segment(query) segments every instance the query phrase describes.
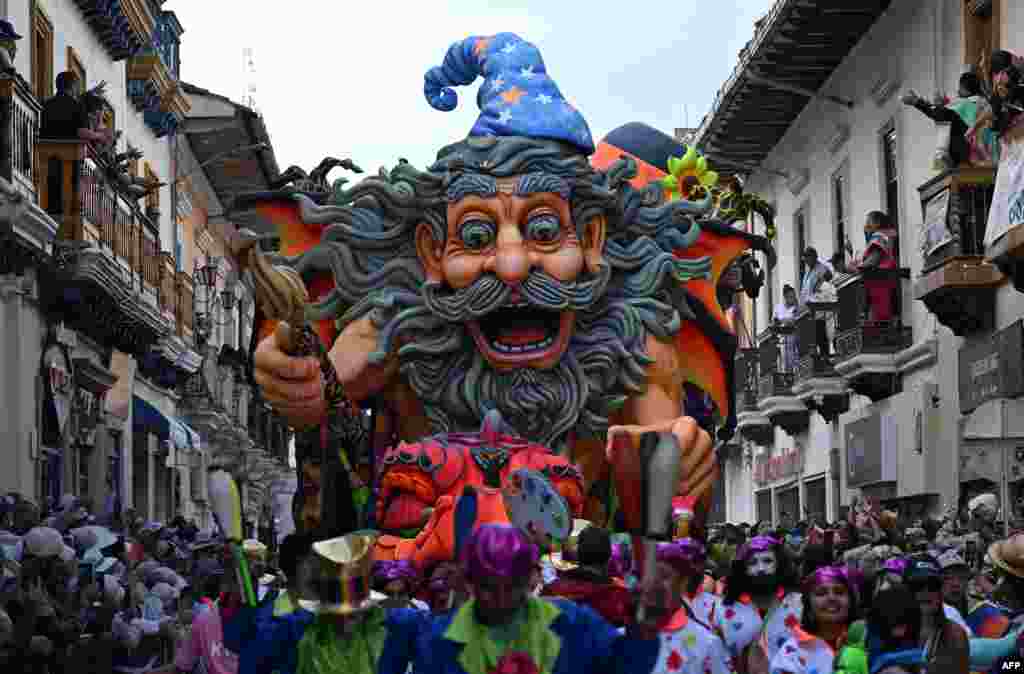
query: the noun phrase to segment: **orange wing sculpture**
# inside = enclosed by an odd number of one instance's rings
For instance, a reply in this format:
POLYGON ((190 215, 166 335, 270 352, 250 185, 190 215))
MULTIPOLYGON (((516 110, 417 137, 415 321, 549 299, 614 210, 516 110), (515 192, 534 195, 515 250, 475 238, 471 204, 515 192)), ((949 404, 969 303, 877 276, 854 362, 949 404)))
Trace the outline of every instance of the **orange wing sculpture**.
MULTIPOLYGON (((719 283, 727 269, 751 250, 761 250, 767 255, 769 267, 774 264, 774 254, 767 239, 731 226, 732 221, 740 219, 738 210, 733 208, 726 219, 701 218, 696 220, 699 236, 685 248, 676 248, 672 252, 679 259, 696 261, 703 258, 710 260, 710 276, 681 281, 685 300, 694 318, 684 321, 674 340, 680 356, 681 380, 705 392, 713 403, 719 440, 727 440, 734 433, 736 423, 734 373, 737 339, 733 328, 718 298, 719 283)), ((659 183, 665 198, 698 202, 710 198, 719 204, 724 193, 718 186, 719 177, 697 151, 643 123, 630 123, 614 130, 600 143, 591 159, 591 166, 606 171, 623 158, 634 160, 637 171, 629 183, 637 190, 656 190, 659 183)), ((710 504, 711 491, 700 485, 688 484, 684 475, 673 507, 677 535, 698 535, 710 504)), ((608 481, 607 466, 602 466, 597 446, 584 453, 575 448, 574 459, 584 466, 600 466, 601 476, 585 469, 588 489, 598 481, 608 481)), ((618 494, 625 508, 631 494, 618 494)), ((735 204, 738 195, 730 192, 727 198, 735 204)), ((696 411, 686 410, 696 417, 696 411)), ((717 478, 717 466, 712 476, 717 478)))
MULTIPOLYGON (((231 211, 244 214, 244 221, 258 231, 278 237, 280 244, 279 253, 290 258, 308 251, 320 242, 325 225, 304 223, 301 218, 299 205, 295 199, 293 190, 281 190, 274 192, 265 192, 242 195, 235 200, 231 211)), ((312 302, 322 299, 333 288, 333 279, 325 273, 304 280, 312 302)), ((329 348, 337 336, 336 324, 329 320, 317 321, 314 326, 323 344, 329 348)), ((257 307, 254 335, 256 343, 272 332, 276 326, 276 321, 267 321, 257 307)))
MULTIPOLYGON (((697 223, 700 230, 698 238, 687 247, 673 250, 673 255, 684 260, 710 259, 710 278, 697 278, 682 282, 687 302, 694 316, 694 320, 685 320, 675 339, 681 358, 684 380, 706 393, 714 404, 718 419, 719 437, 726 440, 735 429, 735 396, 733 371, 737 342, 734 331, 718 299, 718 286, 726 270, 745 253, 754 249, 762 250, 769 256, 769 264, 774 264, 774 255, 766 239, 732 226, 728 222, 701 218, 697 223)), ((718 175, 708 167, 707 161, 696 150, 643 123, 629 123, 614 130, 599 143, 590 164, 600 170, 606 170, 622 158, 630 158, 636 163, 637 171, 629 183, 639 191, 659 182, 667 199, 684 199, 696 201, 718 194, 718 175)))

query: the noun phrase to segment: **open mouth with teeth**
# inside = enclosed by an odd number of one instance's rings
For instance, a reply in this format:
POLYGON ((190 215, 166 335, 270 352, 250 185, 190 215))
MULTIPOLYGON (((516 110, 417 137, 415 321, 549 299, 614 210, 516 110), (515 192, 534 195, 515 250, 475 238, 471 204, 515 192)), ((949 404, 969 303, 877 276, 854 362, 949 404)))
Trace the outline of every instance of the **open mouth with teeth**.
POLYGON ((551 367, 559 360, 568 345, 572 332, 574 314, 570 311, 551 311, 536 308, 520 301, 502 307, 477 320, 468 322, 467 326, 480 351, 492 365, 510 367, 529 365, 541 368, 551 367))

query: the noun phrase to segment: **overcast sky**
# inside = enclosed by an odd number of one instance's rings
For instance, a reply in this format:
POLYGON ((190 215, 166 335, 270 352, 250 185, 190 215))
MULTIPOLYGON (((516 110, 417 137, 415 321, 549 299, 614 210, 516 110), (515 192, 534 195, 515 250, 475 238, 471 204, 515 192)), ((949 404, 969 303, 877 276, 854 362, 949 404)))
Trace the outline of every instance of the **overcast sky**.
POLYGON ((441 63, 449 45, 467 36, 511 31, 538 45, 548 70, 564 95, 586 116, 596 143, 610 130, 626 122, 642 121, 671 134, 675 127, 697 126, 736 63, 739 52, 753 34, 753 23, 767 12, 774 0, 681 0, 655 3, 602 0, 525 0, 518 2, 338 0, 292 0, 276 3, 241 0, 173 0, 164 6, 176 12, 185 30, 181 45, 182 79, 240 102, 244 93, 243 49, 253 47, 257 106, 264 116, 281 169, 295 163, 308 170, 326 156, 349 157, 368 171, 394 165, 401 156, 421 168, 431 163, 438 149, 465 136, 476 118, 475 85, 458 89, 459 107, 448 114, 430 108, 423 95, 423 73, 441 63))

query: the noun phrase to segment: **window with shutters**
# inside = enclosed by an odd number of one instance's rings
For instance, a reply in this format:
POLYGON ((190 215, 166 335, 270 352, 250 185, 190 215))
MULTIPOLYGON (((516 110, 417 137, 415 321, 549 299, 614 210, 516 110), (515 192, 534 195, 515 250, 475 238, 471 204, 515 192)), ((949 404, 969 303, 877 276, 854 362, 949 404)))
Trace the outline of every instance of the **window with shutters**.
POLYGON ((849 192, 846 167, 845 165, 832 176, 831 186, 832 219, 834 243, 833 253, 844 253, 845 245, 849 231, 848 218, 848 206, 849 192))
POLYGON ((31 71, 33 90, 36 96, 40 101, 44 101, 54 95, 54 31, 53 24, 36 2, 32 2, 32 14, 31 71))
POLYGON ((795 287, 800 288, 805 274, 807 270, 803 258, 803 254, 807 247, 807 223, 809 208, 805 203, 797 212, 794 218, 794 239, 796 250, 795 258, 798 264, 797 269, 797 275, 795 287))
POLYGON ((890 123, 881 131, 881 146, 883 169, 883 203, 886 212, 894 229, 899 229, 899 176, 898 163, 899 159, 897 130, 894 123, 890 123))

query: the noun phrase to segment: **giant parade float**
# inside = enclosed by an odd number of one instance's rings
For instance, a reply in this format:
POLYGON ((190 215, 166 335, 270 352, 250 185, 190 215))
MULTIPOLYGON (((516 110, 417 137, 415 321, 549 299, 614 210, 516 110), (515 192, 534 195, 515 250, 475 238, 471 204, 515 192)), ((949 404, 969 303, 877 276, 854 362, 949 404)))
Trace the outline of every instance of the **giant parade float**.
POLYGON ((673 511, 694 534, 703 526, 717 473, 716 444, 728 439, 736 426, 732 369, 737 345, 731 321, 718 300, 723 278, 743 276, 748 294, 760 286, 756 250, 772 263, 772 208, 732 180, 721 180, 698 151, 642 123, 626 124, 595 146, 583 116, 561 95, 535 46, 508 33, 459 41, 425 77, 425 98, 436 110, 454 110, 458 98, 452 87, 484 78, 478 98, 481 115, 467 137, 441 149, 434 164, 422 170, 404 161, 356 182, 326 177, 333 167, 360 171, 351 161, 328 158, 309 174, 291 167, 272 191, 237 196, 231 217, 247 227, 233 245, 236 261, 255 283, 258 307, 252 348, 275 332, 289 354, 320 358, 328 413, 318 424, 297 429, 296 456, 300 487, 293 502, 296 526, 326 538, 361 529, 377 530, 377 559, 409 559, 422 566, 454 557, 467 530, 486 522, 515 522, 553 539, 565 538, 577 517, 635 535, 670 535, 665 521, 673 511), (754 212, 761 214, 768 237, 749 232, 754 212), (252 230, 276 238, 280 246, 268 251, 252 230))

